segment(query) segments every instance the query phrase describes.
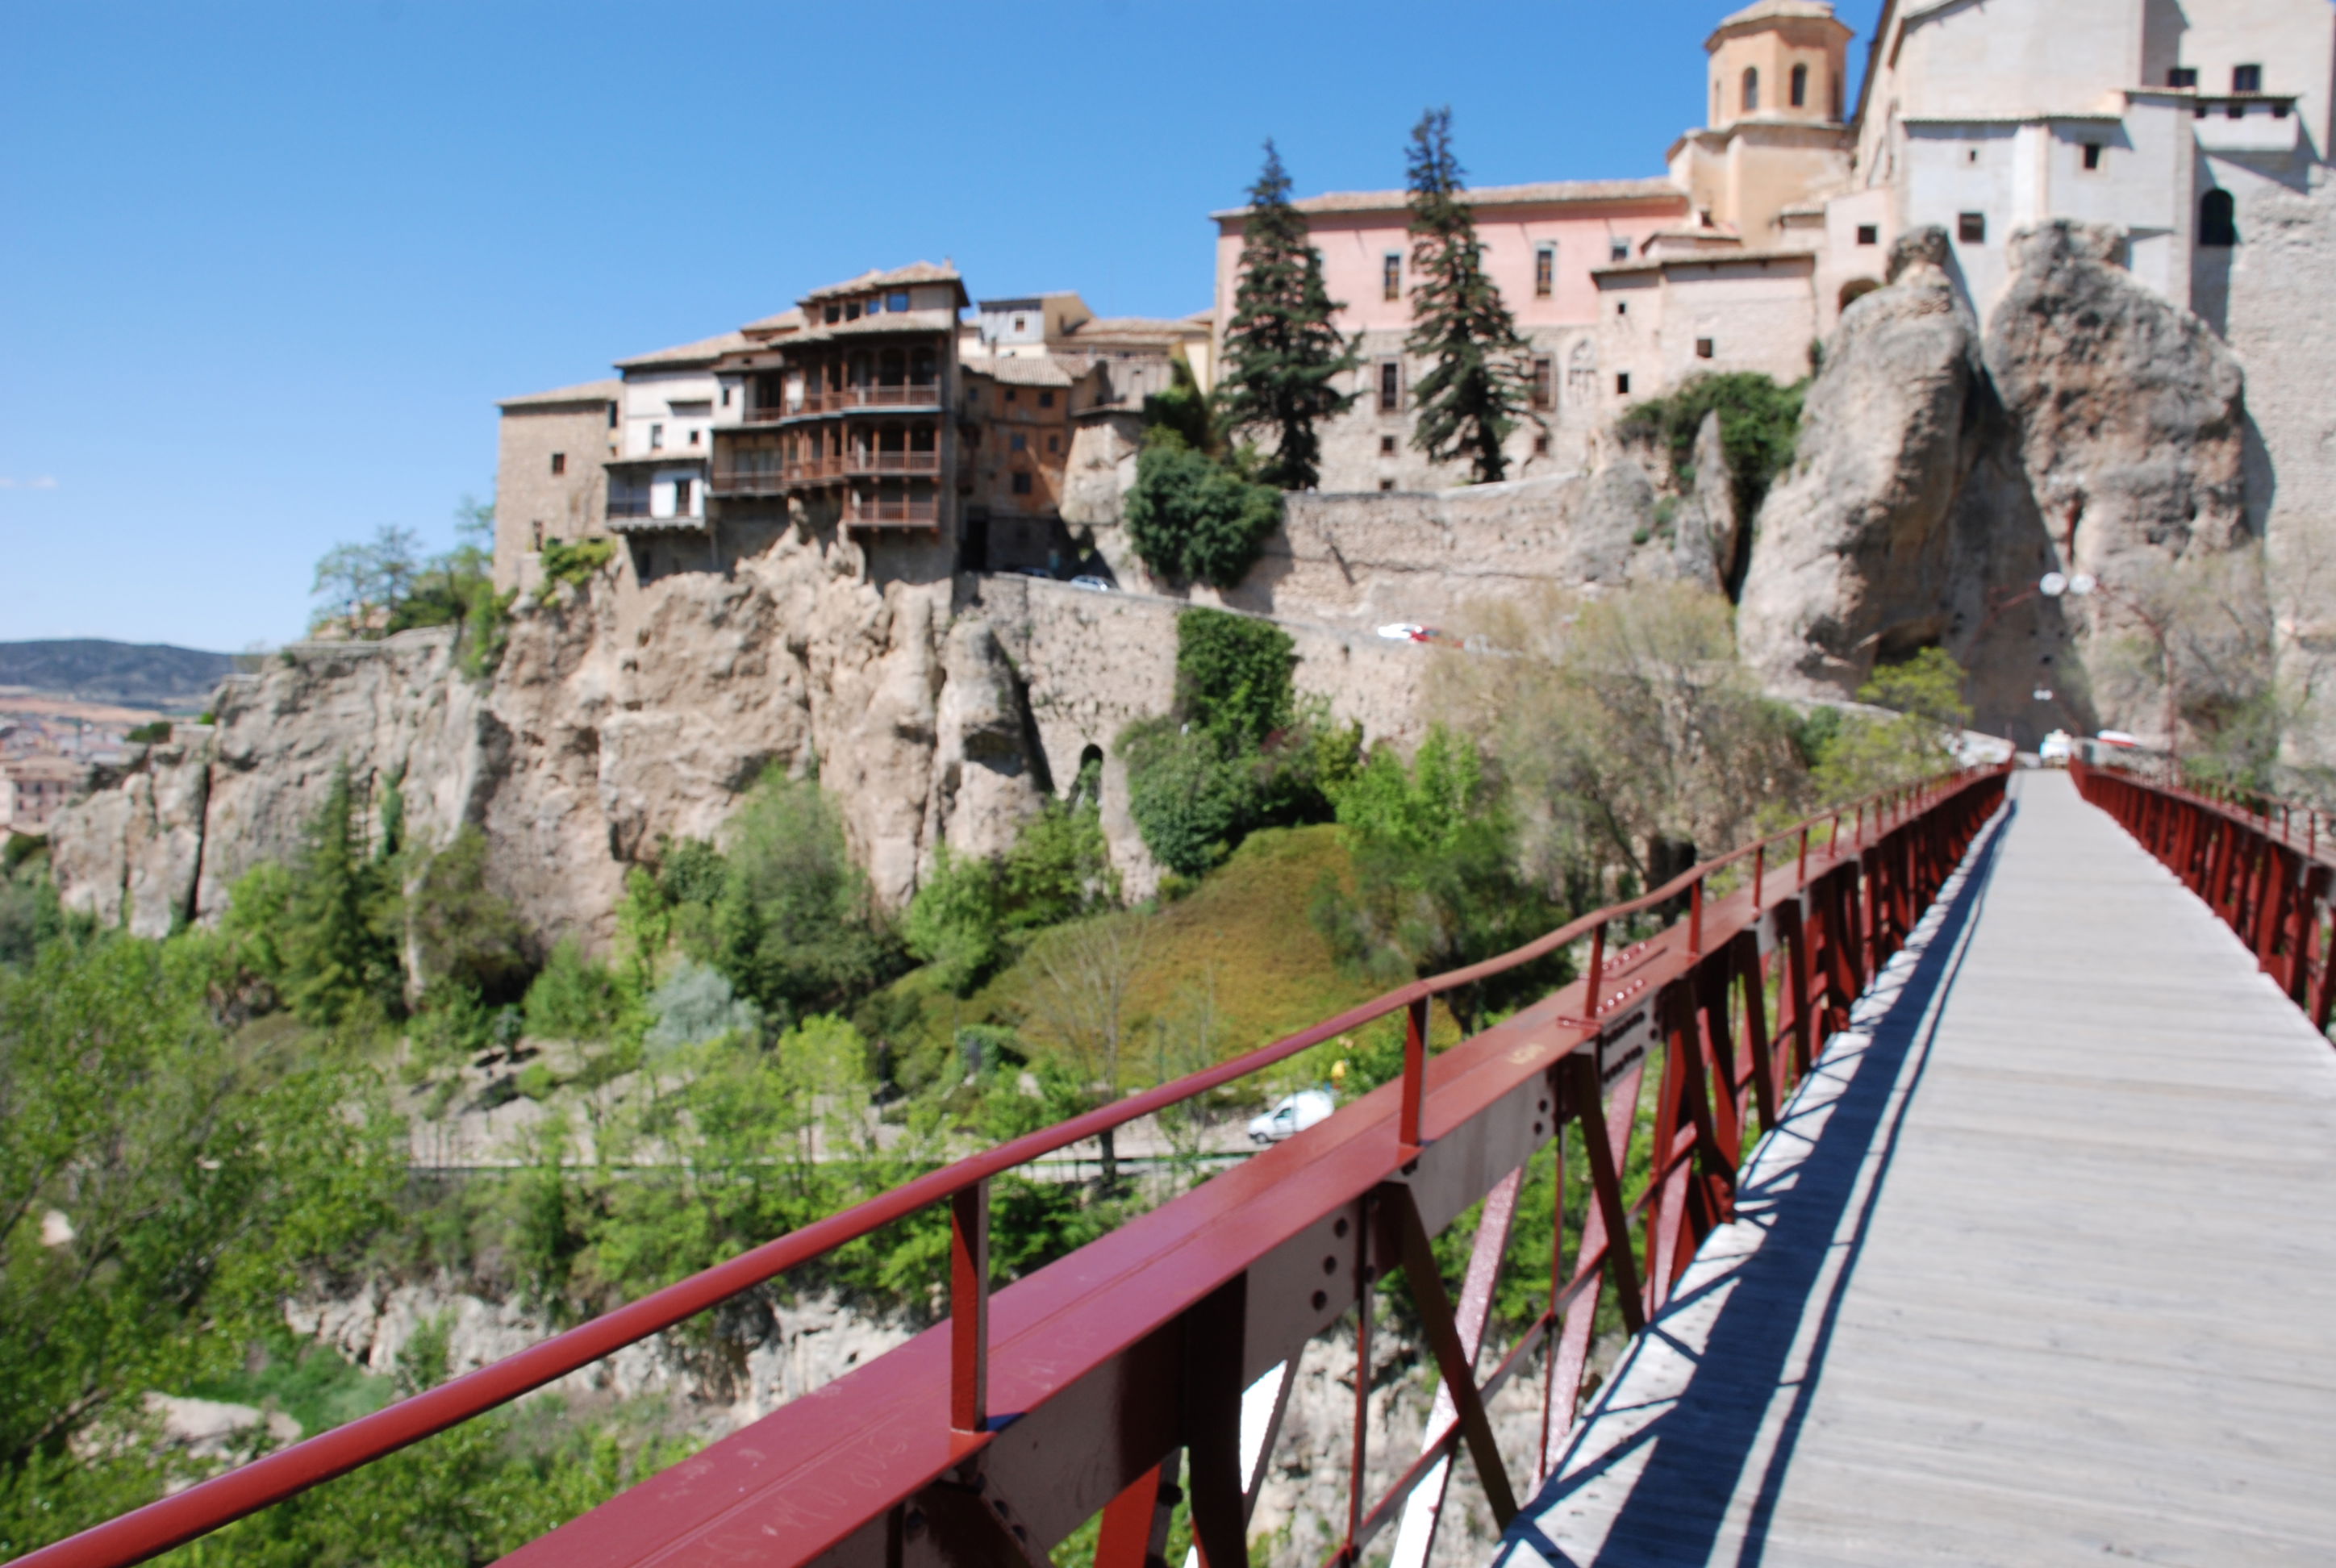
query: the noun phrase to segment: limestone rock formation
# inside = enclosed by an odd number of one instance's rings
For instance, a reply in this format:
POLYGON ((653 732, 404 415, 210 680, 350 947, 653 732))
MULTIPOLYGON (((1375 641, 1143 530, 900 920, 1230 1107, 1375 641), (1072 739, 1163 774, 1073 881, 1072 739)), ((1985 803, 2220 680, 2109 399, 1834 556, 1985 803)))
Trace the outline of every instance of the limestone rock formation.
POLYGON ((2012 238, 2013 274, 1982 335, 1948 276, 1945 236, 1933 229, 1905 236, 1893 251, 1889 284, 1850 306, 1809 393, 1796 461, 1761 508, 1738 631, 1747 656, 1776 688, 1835 699, 1852 695, 1876 663, 1941 645, 1970 668, 1979 726, 2029 742, 2056 724, 2088 729, 2105 720, 2148 732, 2147 706, 2128 693, 2105 711, 2087 674, 2085 654, 2123 627, 2108 599, 2056 602, 2031 591, 2046 570, 2083 571, 2130 585, 2191 555, 2225 553, 2244 544, 2240 375, 2229 354, 2198 321, 2140 286, 2117 264, 2117 237, 2099 227, 2058 221, 2012 238))

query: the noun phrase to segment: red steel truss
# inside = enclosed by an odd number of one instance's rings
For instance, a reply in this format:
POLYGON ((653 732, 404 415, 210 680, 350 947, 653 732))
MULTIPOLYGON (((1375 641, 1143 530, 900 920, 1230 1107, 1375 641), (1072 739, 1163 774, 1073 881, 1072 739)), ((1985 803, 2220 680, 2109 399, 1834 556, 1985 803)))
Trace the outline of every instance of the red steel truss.
POLYGON ((2261 796, 2213 794, 2147 780, 2135 773, 2088 766, 2079 762, 2071 766, 2083 797, 2114 816, 2141 844, 2170 869, 2247 943, 2262 968, 2325 1032, 2336 1003, 2336 967, 2330 962, 2336 940, 2331 891, 2336 870, 2336 846, 2322 831, 2318 809, 2261 796))
POLYGON ((1543 1417, 1533 1484, 1559 1455, 1580 1402, 1598 1302, 1609 1289, 1631 1332, 1661 1305, 1706 1234, 1732 1217, 1737 1171, 1875 969, 1898 950, 2003 795, 2005 770, 1994 768, 1880 795, 1699 866, 1638 900, 1596 911, 1500 959, 1406 986, 1259 1051, 957 1163, 473 1373, 33 1553, 23 1563, 104 1568, 138 1562, 506 1402, 931 1203, 950 1205, 953 1252, 949 1319, 521 1550, 506 1562, 576 1568, 654 1563, 1027 1564, 1100 1511, 1098 1568, 1142 1568, 1160 1553, 1173 1504, 1187 1495, 1198 1546, 1211 1565, 1246 1563, 1245 1530, 1291 1368, 1309 1340, 1350 1317, 1367 1375, 1374 1289, 1399 1270, 1417 1308, 1443 1382, 1430 1441, 1386 1496, 1366 1496, 1370 1377, 1358 1374, 1346 1530, 1329 1562, 1350 1565, 1426 1478, 1427 1529, 1449 1464, 1464 1446, 1499 1520, 1514 1516, 1517 1486, 1495 1449, 1484 1402, 1554 1340, 1539 1367, 1543 1417), (988 1184, 999 1173, 1258 1071, 1378 1018, 1406 1018, 1404 1074, 1319 1125, 1000 1290, 988 1287, 988 1184), (1560 1185, 1547 1309, 1478 1378, 1491 1298, 1528 1161, 1552 1158, 1560 1185), (1516 1016, 1431 1057, 1426 1041, 1433 998, 1558 951, 1587 947, 1584 976, 1516 1016), (1429 1239, 1485 1199, 1461 1302, 1448 1299, 1429 1239), (1565 1144, 1581 1143, 1591 1191, 1578 1234, 1565 1233, 1565 1144), (1631 930, 1673 913, 1667 930, 1618 947, 1631 930), (1265 1430, 1243 1446, 1244 1403, 1265 1430))

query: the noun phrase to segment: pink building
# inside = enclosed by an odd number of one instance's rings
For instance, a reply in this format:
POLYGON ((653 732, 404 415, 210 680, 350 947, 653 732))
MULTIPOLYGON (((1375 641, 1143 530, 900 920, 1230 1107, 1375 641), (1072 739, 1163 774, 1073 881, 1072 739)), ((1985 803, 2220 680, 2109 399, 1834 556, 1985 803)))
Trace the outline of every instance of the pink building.
MULTIPOLYGON (((1515 476, 1532 477, 1579 467, 1589 438, 1615 397, 1597 393, 1601 270, 1634 261, 1653 236, 1689 221, 1689 193, 1667 178, 1484 187, 1468 192, 1488 270, 1533 348, 1533 404, 1545 427, 1524 426, 1512 438, 1515 476)), ((1458 474, 1429 463, 1409 444, 1409 384, 1418 371, 1401 347, 1411 327, 1409 215, 1404 190, 1332 193, 1297 201, 1323 258, 1329 294, 1342 305, 1338 326, 1359 344, 1366 362, 1356 411, 1324 433, 1324 489, 1415 490, 1455 482, 1458 474)), ((1216 307, 1221 324, 1232 317, 1246 210, 1218 212, 1216 307)))

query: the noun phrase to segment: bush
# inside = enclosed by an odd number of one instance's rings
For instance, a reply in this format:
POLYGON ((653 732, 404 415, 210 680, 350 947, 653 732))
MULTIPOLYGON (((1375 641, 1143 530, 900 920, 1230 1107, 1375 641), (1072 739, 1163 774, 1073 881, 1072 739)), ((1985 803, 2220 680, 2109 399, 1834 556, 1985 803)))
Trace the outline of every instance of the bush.
POLYGON ((662 1054, 738 1035, 753 1037, 760 1032, 761 1016, 752 1002, 738 997, 725 974, 712 967, 684 960, 650 997, 647 1007, 652 1019, 644 1042, 652 1052, 662 1054))
POLYGON ((451 983, 474 989, 492 1000, 518 999, 526 978, 525 929, 510 903, 485 885, 486 840, 477 828, 465 824, 446 849, 430 858, 411 895, 408 920, 422 979, 427 984, 451 983))
POLYGON ((1258 828, 1325 820, 1330 815, 1328 790, 1350 772, 1360 744, 1359 728, 1333 725, 1323 704, 1298 699, 1291 682, 1292 646, 1287 635, 1269 622, 1210 609, 1189 609, 1180 614, 1176 697, 1170 715, 1129 726, 1115 743, 1129 768, 1130 810, 1154 856, 1179 876, 1196 877, 1223 858, 1246 833, 1258 828))
POLYGON ((333 1028, 392 1017, 401 1004, 400 901, 394 865, 363 847, 348 772, 337 768, 325 801, 309 826, 302 852, 291 866, 262 863, 236 881, 224 927, 244 968, 268 985, 304 1021, 333 1028))
POLYGON ((562 586, 584 587, 616 557, 616 541, 603 537, 569 542, 554 540, 546 541, 540 554, 542 580, 537 595, 539 602, 548 603, 562 586))
POLYGON ((1169 433, 1154 433, 1139 457, 1137 477, 1125 508, 1129 538, 1138 554, 1156 575, 1173 582, 1202 581, 1220 588, 1232 588, 1247 574, 1281 516, 1281 494, 1274 487, 1254 483, 1169 433))
POLYGON ((606 966, 588 959, 573 937, 562 937, 554 946, 543 968, 528 989, 523 1004, 529 1034, 540 1037, 582 1041, 606 1039, 617 1026, 621 1002, 615 979, 606 966))
POLYGON ((1806 380, 1786 386, 1758 372, 1736 372, 1693 376, 1669 395, 1634 404, 1622 417, 1624 433, 1659 437, 1668 448, 1675 473, 1687 472, 1695 443, 1706 414, 1716 409, 1719 412, 1721 441, 1733 479, 1739 517, 1748 524, 1774 481, 1793 461, 1806 380))
POLYGON ((1887 720, 1865 714, 1840 715, 1823 738, 1813 777, 1819 797, 1828 803, 1842 802, 1932 777, 1953 768, 1961 730, 1969 723, 1971 711, 1960 695, 1964 671, 1944 650, 1931 647, 1903 662, 1878 667, 1858 692, 1860 701, 1894 712, 1887 720))
POLYGON ((781 1022, 810 1012, 836 1010, 898 972, 897 946, 879 918, 866 878, 850 856, 840 812, 814 778, 792 779, 775 769, 764 775, 727 825, 729 848, 723 857, 722 891, 710 913, 710 956, 744 995, 781 1022))
POLYGON ((168 720, 157 720, 135 726, 126 732, 124 738, 127 743, 150 745, 166 743, 171 738, 172 726, 168 720))

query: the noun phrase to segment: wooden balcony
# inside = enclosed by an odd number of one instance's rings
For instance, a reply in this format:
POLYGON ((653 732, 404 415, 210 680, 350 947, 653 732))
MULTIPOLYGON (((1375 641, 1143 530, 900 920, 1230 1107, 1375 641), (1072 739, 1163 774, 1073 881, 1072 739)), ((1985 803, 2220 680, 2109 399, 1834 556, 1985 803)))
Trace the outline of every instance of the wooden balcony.
POLYGON ((774 465, 749 468, 715 467, 709 484, 709 492, 717 496, 768 496, 784 493, 788 482, 785 471, 774 465))
POLYGON ((807 416, 839 414, 869 409, 939 408, 942 404, 940 383, 931 381, 847 385, 810 391, 791 404, 749 408, 743 416, 745 424, 762 424, 807 416))
POLYGON ((842 521, 848 528, 939 528, 940 518, 939 498, 874 497, 855 495, 848 502, 842 521))

